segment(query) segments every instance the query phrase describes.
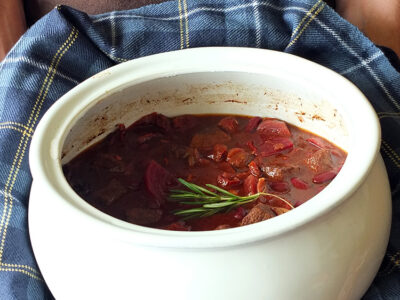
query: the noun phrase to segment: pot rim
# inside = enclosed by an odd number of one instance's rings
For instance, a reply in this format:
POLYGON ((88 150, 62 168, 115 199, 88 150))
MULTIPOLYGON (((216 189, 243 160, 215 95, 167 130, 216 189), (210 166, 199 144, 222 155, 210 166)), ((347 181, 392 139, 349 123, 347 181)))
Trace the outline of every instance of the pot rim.
MULTIPOLYGON (((127 241, 149 246, 183 248, 196 248, 225 247, 255 242, 293 231, 323 215, 350 198, 351 194, 363 183, 377 157, 380 143, 380 127, 376 113, 367 99, 358 88, 345 78, 331 70, 320 65, 297 56, 277 51, 251 48, 221 47, 206 47, 181 50, 152 55, 136 59, 114 66, 99 73, 86 80, 65 94, 45 113, 34 134, 30 148, 29 161, 34 184, 38 183, 45 187, 64 209, 92 228, 93 232, 127 241), (278 63, 289 65, 293 71, 314 79, 318 83, 328 82, 347 91, 351 100, 340 104, 356 108, 358 113, 353 115, 354 119, 363 118, 363 122, 352 121, 353 128, 349 128, 349 135, 351 139, 350 151, 341 171, 327 187, 313 198, 290 212, 264 222, 230 229, 198 232, 181 232, 149 228, 128 223, 105 214, 90 205, 78 196, 68 184, 62 172, 60 157, 63 144, 68 132, 77 119, 77 115, 93 106, 106 93, 111 93, 129 86, 159 78, 191 73, 206 72, 224 72, 229 71, 266 74, 269 66, 278 63), (361 137, 355 135, 354 132, 360 132, 361 137)), ((40 201, 31 197, 30 201, 40 201)))

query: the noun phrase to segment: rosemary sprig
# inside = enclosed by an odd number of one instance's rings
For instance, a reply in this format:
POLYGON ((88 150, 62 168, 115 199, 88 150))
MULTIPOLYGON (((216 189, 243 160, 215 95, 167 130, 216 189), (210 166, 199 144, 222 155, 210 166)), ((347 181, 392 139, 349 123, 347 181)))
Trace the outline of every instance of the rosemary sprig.
POLYGON ((276 195, 262 192, 247 196, 239 196, 229 192, 217 186, 210 184, 206 184, 205 186, 215 191, 213 191, 195 184, 188 182, 181 178, 177 178, 179 182, 189 190, 174 189, 170 191, 169 199, 172 201, 177 201, 182 204, 191 205, 196 205, 197 207, 186 209, 178 210, 173 214, 184 217, 183 219, 197 218, 209 216, 216 214, 216 213, 227 212, 234 208, 253 201, 262 196, 268 196, 276 198, 282 201, 292 209, 293 207, 288 201, 276 195))

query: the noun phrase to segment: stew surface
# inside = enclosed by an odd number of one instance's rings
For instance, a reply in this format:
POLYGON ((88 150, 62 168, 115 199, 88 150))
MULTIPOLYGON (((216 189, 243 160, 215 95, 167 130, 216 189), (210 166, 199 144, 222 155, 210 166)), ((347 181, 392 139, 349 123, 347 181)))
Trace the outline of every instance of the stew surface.
POLYGON ((128 128, 121 124, 102 141, 91 147, 63 166, 64 173, 72 188, 84 199, 93 206, 109 215, 135 224, 162 229, 196 231, 222 229, 246 225, 269 219, 300 205, 321 191, 338 173, 346 158, 345 152, 326 140, 311 133, 277 119, 231 115, 183 115, 170 118, 156 112, 143 117, 128 128), (243 196, 264 193, 251 202, 221 210, 209 216, 188 218, 182 221, 182 215, 176 215, 177 211, 199 207, 199 205, 183 204, 178 200, 170 198, 171 190, 186 190, 184 186, 177 181, 178 177, 203 187, 207 183, 217 186, 235 195, 243 196))

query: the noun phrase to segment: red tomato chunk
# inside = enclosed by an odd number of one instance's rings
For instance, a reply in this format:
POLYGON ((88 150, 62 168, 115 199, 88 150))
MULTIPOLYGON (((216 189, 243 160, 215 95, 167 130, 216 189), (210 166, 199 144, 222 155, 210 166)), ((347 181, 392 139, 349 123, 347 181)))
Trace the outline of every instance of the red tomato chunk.
POLYGON ((257 223, 283 214, 307 201, 319 192, 336 177, 346 158, 346 153, 328 141, 278 119, 232 115, 183 115, 170 118, 158 113, 153 113, 143 117, 127 128, 122 124, 116 125, 116 131, 63 166, 65 176, 74 190, 91 205, 112 216, 134 224, 167 230, 189 231, 222 230, 257 223), (172 201, 169 197, 171 190, 185 189, 177 178, 181 178, 198 185, 212 184, 227 191, 229 195, 245 197, 260 193, 254 200, 211 215, 183 220, 175 211, 192 208, 199 208, 198 204, 194 205, 172 201))

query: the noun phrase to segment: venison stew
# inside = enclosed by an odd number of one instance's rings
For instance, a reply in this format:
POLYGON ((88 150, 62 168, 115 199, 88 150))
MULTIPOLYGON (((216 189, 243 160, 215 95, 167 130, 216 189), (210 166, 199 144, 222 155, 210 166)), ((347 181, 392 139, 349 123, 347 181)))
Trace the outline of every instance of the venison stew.
POLYGON ((199 231, 225 229, 256 223, 282 214, 302 204, 320 192, 337 175, 347 156, 345 152, 327 140, 278 119, 232 115, 182 115, 170 118, 158 113, 153 113, 143 117, 127 128, 122 124, 118 124, 115 131, 100 142, 90 147, 63 166, 64 175, 75 192, 93 206, 107 214, 134 224, 161 229, 187 231, 199 231))

